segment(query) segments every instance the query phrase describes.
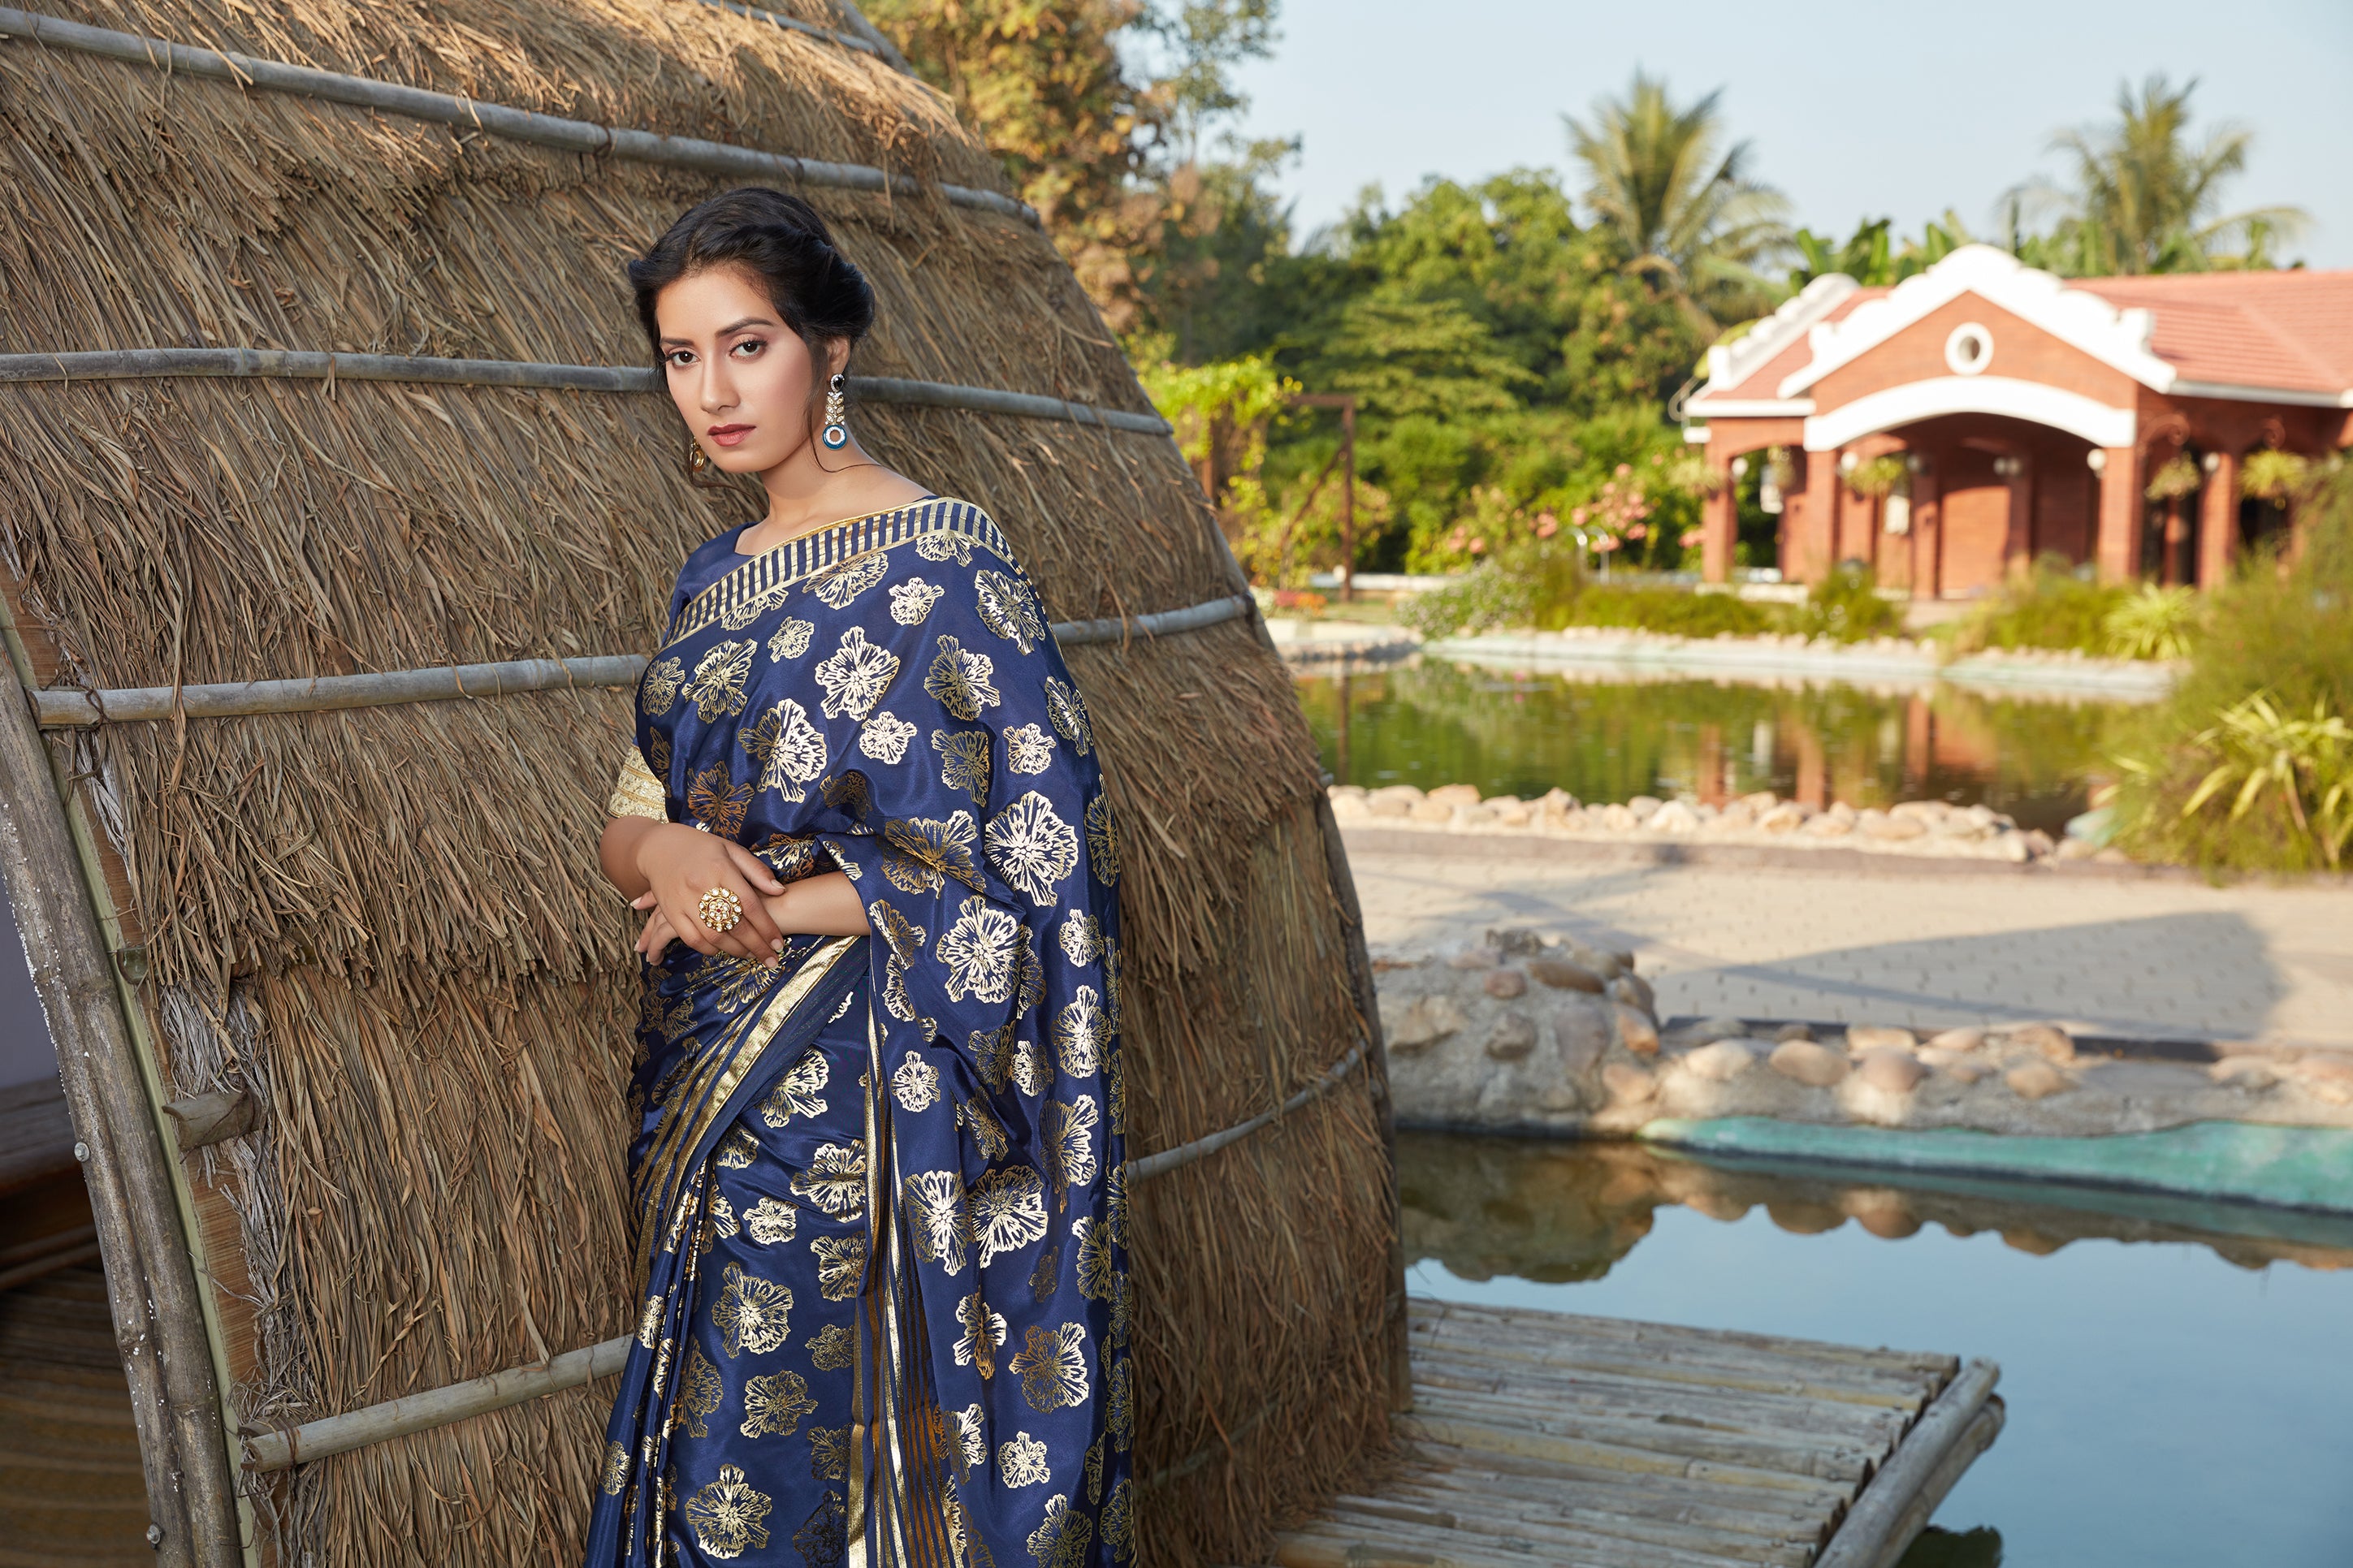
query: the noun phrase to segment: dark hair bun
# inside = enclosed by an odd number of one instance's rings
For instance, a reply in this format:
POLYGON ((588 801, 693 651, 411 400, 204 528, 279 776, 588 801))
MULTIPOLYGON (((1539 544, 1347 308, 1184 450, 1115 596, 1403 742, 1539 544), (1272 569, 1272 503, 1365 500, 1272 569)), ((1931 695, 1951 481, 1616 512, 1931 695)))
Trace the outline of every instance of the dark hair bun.
POLYGON ((648 340, 659 353, 656 304, 661 290, 681 279, 719 266, 742 265, 758 277, 786 325, 808 343, 814 354, 824 342, 846 338, 855 344, 871 328, 876 312, 872 290, 860 271, 836 249, 822 218, 807 202, 796 195, 762 187, 744 187, 723 194, 693 207, 678 219, 644 257, 629 263, 627 269, 648 340))

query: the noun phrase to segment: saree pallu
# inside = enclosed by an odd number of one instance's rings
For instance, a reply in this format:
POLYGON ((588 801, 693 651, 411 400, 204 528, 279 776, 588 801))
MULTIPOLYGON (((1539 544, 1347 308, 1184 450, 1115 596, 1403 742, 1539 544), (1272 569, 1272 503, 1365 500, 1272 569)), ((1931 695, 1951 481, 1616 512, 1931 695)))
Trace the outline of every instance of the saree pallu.
POLYGON ((709 1562, 870 1568, 1068 1568, 1127 1563, 1134 1552, 1119 988, 1118 845, 1085 711, 1028 584, 992 522, 964 502, 935 500, 825 529, 732 566, 710 589, 679 596, 667 638, 638 688, 638 735, 613 807, 688 823, 745 844, 786 879, 839 869, 865 900, 872 938, 794 939, 776 967, 673 949, 647 975, 632 1168, 640 1321, 611 1420, 586 1561, 594 1568, 709 1562))

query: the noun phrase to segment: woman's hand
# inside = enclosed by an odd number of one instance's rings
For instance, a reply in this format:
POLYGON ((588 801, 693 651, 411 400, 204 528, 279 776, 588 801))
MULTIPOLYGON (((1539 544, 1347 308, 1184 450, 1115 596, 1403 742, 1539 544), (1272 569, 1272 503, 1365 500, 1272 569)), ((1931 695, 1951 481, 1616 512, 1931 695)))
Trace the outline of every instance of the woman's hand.
MULTIPOLYGON (((853 885, 839 871, 805 878, 762 900, 761 908, 776 929, 792 935, 865 935, 871 928, 853 885)), ((633 901, 633 908, 650 910, 635 949, 649 961, 658 963, 669 943, 680 936, 650 892, 633 901)))
POLYGON ((722 953, 755 962, 774 962, 785 944, 765 900, 783 894, 786 887, 756 856, 734 841, 682 825, 647 822, 627 845, 614 847, 645 889, 632 902, 632 908, 652 912, 637 948, 655 960, 670 940, 681 940, 706 957, 722 953), (733 892, 743 912, 726 932, 713 931, 703 920, 701 906, 703 896, 716 888, 733 892), (658 926, 663 928, 659 942, 652 947, 658 926))

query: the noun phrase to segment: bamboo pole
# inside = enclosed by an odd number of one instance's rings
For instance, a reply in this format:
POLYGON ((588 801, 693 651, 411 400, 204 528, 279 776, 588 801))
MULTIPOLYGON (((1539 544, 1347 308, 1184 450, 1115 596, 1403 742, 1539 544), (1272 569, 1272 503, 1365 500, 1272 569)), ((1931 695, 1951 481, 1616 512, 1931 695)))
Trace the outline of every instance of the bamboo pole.
POLYGON ((1920 1506, 1936 1479, 1947 1490, 1967 1465, 2000 1432, 1999 1415, 1988 1430, 1978 1425, 2000 1376, 1999 1365, 1989 1360, 1971 1360, 1936 1399, 1863 1489, 1816 1563, 1816 1568, 1883 1568, 1894 1561, 1927 1520, 1920 1506), (1972 1450, 1967 1441, 1981 1436, 1982 1441, 1972 1450))
MULTIPOLYGON (((781 29, 810 37, 880 58, 884 58, 883 50, 866 37, 827 28, 769 10, 738 3, 734 0, 699 0, 699 4, 750 19, 766 22, 781 29)), ((902 60, 896 68, 906 69, 902 60)))
POLYGON ((557 1354, 543 1365, 512 1368, 472 1380, 306 1423, 301 1426, 247 1437, 248 1469, 264 1474, 449 1424, 614 1375, 625 1365, 632 1338, 625 1335, 586 1348, 557 1354))
MULTIPOLYGON (((188 686, 90 689, 73 688, 44 688, 31 694, 41 726, 55 729, 90 727, 103 723, 326 711, 560 689, 608 689, 634 685, 647 660, 640 655, 611 655, 465 665, 353 675, 188 686)), ((1162 636, 1200 629, 1246 614, 1246 602, 1224 597, 1196 605, 1136 616, 1055 624, 1050 629, 1060 645, 1080 646, 1120 640, 1132 635, 1162 636)))
POLYGON ((915 78, 918 74, 900 49, 866 17, 855 0, 833 0, 844 19, 852 29, 868 39, 879 55, 903 74, 915 78))
POLYGON ((132 1398, 151 1510, 150 1542, 171 1568, 226 1568, 241 1561, 235 1499, 226 1452, 222 1408, 190 1256, 160 1136, 49 755, 22 694, 22 679, 11 657, 7 689, 0 689, 0 865, 52 1039, 91 1203, 116 1337, 132 1398))
MULTIPOLYGON (((637 394, 663 390, 662 372, 648 366, 611 366, 238 347, 93 350, 0 355, 0 383, 16 384, 146 378, 188 378, 340 380, 637 394)), ((1108 408, 1037 395, 901 377, 851 376, 847 386, 852 398, 885 405, 941 407, 1087 425, 1145 435, 1166 436, 1173 428, 1158 416, 1108 408)))
MULTIPOLYGON (((91 26, 37 13, 0 6, 0 34, 156 69, 359 107, 591 156, 606 156, 740 178, 787 180, 804 184, 920 197, 925 189, 920 182, 874 167, 809 160, 714 142, 595 124, 401 85, 91 26)), ((996 213, 1037 226, 1040 221, 1033 207, 997 192, 943 184, 934 188, 951 205, 996 213)))
POLYGON ((1366 1054, 1366 1042, 1360 1040, 1321 1077, 1274 1109, 1258 1113, 1240 1122, 1176 1147, 1126 1163, 1127 1179, 1131 1184, 1146 1181, 1220 1150, 1308 1104, 1341 1083, 1366 1054))

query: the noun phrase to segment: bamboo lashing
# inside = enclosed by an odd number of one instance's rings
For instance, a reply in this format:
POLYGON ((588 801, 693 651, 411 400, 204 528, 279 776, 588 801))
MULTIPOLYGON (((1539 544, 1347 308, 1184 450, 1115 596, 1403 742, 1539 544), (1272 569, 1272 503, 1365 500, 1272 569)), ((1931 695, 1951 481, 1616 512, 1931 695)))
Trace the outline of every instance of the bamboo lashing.
MULTIPOLYGON (((543 1365, 519 1367, 308 1423, 292 1429, 250 1435, 245 1438, 248 1471, 265 1473, 447 1425, 615 1374, 626 1362, 630 1336, 625 1335, 555 1356, 543 1365)), ((1334 1067, 1277 1108, 1159 1153, 1126 1162, 1127 1180, 1132 1185, 1201 1159, 1301 1109, 1344 1081, 1365 1056, 1368 1042, 1360 1039, 1334 1067)))
MULTIPOLYGON (((651 367, 584 365, 235 347, 108 350, 0 355, 0 384, 164 377, 340 380, 645 394, 663 390, 662 373, 651 367)), ((851 376, 847 386, 851 397, 881 404, 941 407, 1092 425, 1152 436, 1166 436, 1173 427, 1156 416, 1107 408, 1035 395, 897 377, 851 376)))
MULTIPOLYGON (((926 188, 921 182, 874 167, 812 160, 698 139, 595 124, 396 84, 96 27, 38 13, 0 6, 0 35, 172 72, 364 108, 566 151, 749 179, 779 179, 807 184, 919 197, 926 188)), ((1038 213, 1025 203, 997 192, 944 184, 933 188, 949 204, 1039 224, 1038 213)))
MULTIPOLYGON (((85 728, 109 722, 328 711, 568 689, 587 690, 634 685, 647 662, 643 655, 608 655, 463 665, 351 675, 199 685, 99 689, 47 687, 32 693, 37 719, 45 729, 85 728)), ((1049 629, 1064 647, 1118 641, 1132 635, 1155 637, 1199 629, 1248 614, 1249 600, 1224 596, 1203 604, 1145 616, 1056 624, 1049 629)))
POLYGON ((1969 1361, 1939 1394, 1853 1502, 1839 1530, 1816 1562, 1815 1568, 1888 1568, 1923 1526, 1943 1491, 1927 1496, 1933 1481, 1941 1477, 1945 1490, 1958 1478, 1959 1470, 1998 1434, 2000 1421, 1997 1414, 1989 1426, 1983 1420, 2000 1373, 1996 1363, 1981 1359, 1969 1361), (1957 1469, 1950 1461, 1957 1453, 1966 1454, 1957 1469))

